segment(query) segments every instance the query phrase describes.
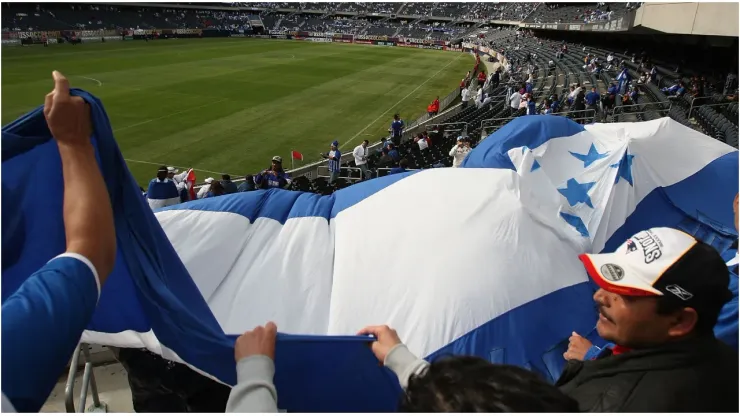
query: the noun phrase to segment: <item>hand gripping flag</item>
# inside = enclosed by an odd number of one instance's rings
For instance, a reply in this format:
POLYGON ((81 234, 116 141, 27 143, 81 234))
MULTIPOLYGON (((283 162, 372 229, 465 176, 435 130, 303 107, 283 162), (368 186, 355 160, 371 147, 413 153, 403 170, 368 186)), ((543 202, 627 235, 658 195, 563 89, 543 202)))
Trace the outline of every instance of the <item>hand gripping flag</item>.
MULTIPOLYGON (((227 384, 234 384, 233 339, 240 333, 273 319, 279 326, 275 376, 280 408, 290 411, 394 411, 400 391, 396 377, 380 367, 367 346, 367 338, 352 336, 365 325, 386 323, 396 328, 413 353, 431 359, 450 353, 479 355, 493 362, 524 366, 552 380, 559 376, 571 331, 589 335, 597 321, 592 290, 577 254, 612 249, 635 231, 656 226, 679 227, 721 248, 733 239, 731 203, 737 191, 738 152, 726 145, 666 119, 642 123, 581 126, 561 117, 537 116, 516 119, 481 143, 467 158, 462 169, 434 169, 393 175, 357 184, 327 196, 281 190, 256 191, 194 201, 151 212, 127 170, 100 102, 84 92, 74 91, 91 103, 95 122, 95 144, 114 210, 119 250, 115 270, 104 287, 97 311, 82 341, 125 347, 144 347, 169 359, 179 360, 227 384), (403 230, 393 236, 390 254, 387 230, 403 230), (388 209, 410 215, 377 216, 388 209)), ((61 212, 62 186, 58 153, 39 109, 3 128, 3 298, 7 297, 37 268, 65 249, 61 212)))

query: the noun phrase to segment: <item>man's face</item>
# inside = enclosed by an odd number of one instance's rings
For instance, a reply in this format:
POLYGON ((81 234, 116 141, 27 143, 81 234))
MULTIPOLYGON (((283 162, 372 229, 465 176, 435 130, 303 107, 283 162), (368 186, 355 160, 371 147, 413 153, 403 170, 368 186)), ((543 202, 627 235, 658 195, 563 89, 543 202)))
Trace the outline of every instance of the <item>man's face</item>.
POLYGON ((599 335, 604 339, 626 347, 637 348, 662 344, 670 339, 669 332, 675 322, 675 315, 657 315, 657 298, 645 296, 625 296, 609 292, 600 288, 593 296, 599 310, 599 315, 596 327, 599 335))
POLYGON ((168 172, 167 177, 171 179, 173 179, 174 175, 174 172, 168 172))
POLYGON ((277 170, 281 167, 281 163, 280 163, 276 161, 272 161, 272 168, 273 170, 277 170))
POLYGON ((368 142, 367 141, 363 141, 362 145, 364 149, 365 148, 368 146, 368 142))

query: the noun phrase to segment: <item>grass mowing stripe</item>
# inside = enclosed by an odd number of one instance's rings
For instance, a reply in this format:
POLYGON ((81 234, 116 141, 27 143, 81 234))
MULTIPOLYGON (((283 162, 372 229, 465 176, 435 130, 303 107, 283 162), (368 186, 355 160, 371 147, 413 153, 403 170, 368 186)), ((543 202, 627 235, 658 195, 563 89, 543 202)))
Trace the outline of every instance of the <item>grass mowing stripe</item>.
MULTIPOLYGON (((292 149, 299 150, 310 160, 312 155, 327 150, 330 141, 337 137, 344 144, 362 137, 374 141, 386 134, 390 118, 383 118, 389 112, 399 112, 408 120, 425 113, 426 106, 436 95, 444 96, 456 87, 462 75, 472 67, 472 58, 455 56, 451 52, 353 45, 304 43, 295 41, 257 40, 196 39, 142 43, 124 42, 20 48, 2 47, 2 119, 5 124, 41 104, 44 96, 52 87, 51 70, 58 69, 100 98, 105 105, 124 158, 138 161, 161 161, 170 166, 199 166, 210 169, 195 169, 200 179, 212 175, 217 171, 244 174, 264 169, 273 155, 281 155, 287 160, 292 149), (391 103, 396 103, 393 108, 380 115, 391 103)), ((145 186, 154 175, 156 166, 146 163, 130 162, 129 167, 137 182, 145 186)))

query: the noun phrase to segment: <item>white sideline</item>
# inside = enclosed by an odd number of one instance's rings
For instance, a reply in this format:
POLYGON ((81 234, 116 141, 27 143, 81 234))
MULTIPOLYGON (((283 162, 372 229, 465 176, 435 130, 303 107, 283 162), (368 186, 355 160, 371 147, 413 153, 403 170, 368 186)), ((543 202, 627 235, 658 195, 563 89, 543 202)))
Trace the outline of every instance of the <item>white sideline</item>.
POLYGON ((465 54, 458 54, 458 55, 426 80, 418 86, 412 91, 388 109, 381 113, 376 119, 366 126, 356 134, 345 142, 344 145, 339 146, 340 149, 350 144, 353 140, 359 136, 366 130, 375 124, 381 118, 391 111, 404 101, 428 82, 434 78, 443 70, 458 59, 465 54))
POLYGON ((102 82, 96 79, 90 77, 82 76, 77 76, 80 78, 87 79, 95 82, 99 85, 97 86, 102 86, 103 84, 102 82))
MULTIPOLYGON (((163 166, 171 166, 180 169, 189 169, 189 167, 170 165, 166 163, 161 163, 145 161, 130 159, 123 159, 127 162, 146 164, 152 165, 163 166)), ((192 167, 193 170, 198 171, 216 174, 221 175, 227 172, 218 172, 202 169, 196 167, 192 167)), ((229 174, 232 176, 234 175, 229 174)))
POLYGON ((113 130, 114 133, 118 132, 149 123, 155 121, 170 117, 176 115, 188 112, 219 103, 229 99, 225 98, 224 99, 213 101, 199 106, 176 112, 159 117, 130 125, 125 127, 113 130))

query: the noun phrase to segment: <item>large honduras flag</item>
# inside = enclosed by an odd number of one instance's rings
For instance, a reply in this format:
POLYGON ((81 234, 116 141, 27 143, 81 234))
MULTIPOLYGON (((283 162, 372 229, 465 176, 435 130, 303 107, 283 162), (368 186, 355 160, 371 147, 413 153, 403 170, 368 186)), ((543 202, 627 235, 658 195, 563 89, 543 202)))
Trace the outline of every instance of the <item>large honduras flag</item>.
MULTIPOLYGON (((145 347, 169 359, 179 360, 227 384, 235 383, 232 343, 237 334, 273 319, 280 330, 276 358, 279 407, 291 411, 393 411, 400 389, 394 376, 377 364, 364 338, 352 335, 365 325, 386 323, 396 328, 412 351, 429 359, 445 354, 474 354, 496 362, 524 366, 555 380, 564 365, 562 354, 572 331, 590 335, 596 322, 592 288, 576 255, 613 248, 627 236, 646 227, 677 226, 722 249, 733 240, 731 201, 737 192, 738 154, 733 148, 666 119, 643 123, 581 126, 558 116, 519 117, 481 143, 468 157, 462 169, 438 169, 388 176, 352 186, 328 196, 278 190, 242 193, 186 203, 152 213, 128 172, 99 101, 78 91, 91 103, 95 117, 95 143, 114 207, 119 251, 114 272, 103 289, 97 312, 82 341, 125 347, 145 347)), ((61 169, 57 150, 38 110, 3 129, 3 258, 2 295, 5 300, 37 267, 64 250, 61 169)))

